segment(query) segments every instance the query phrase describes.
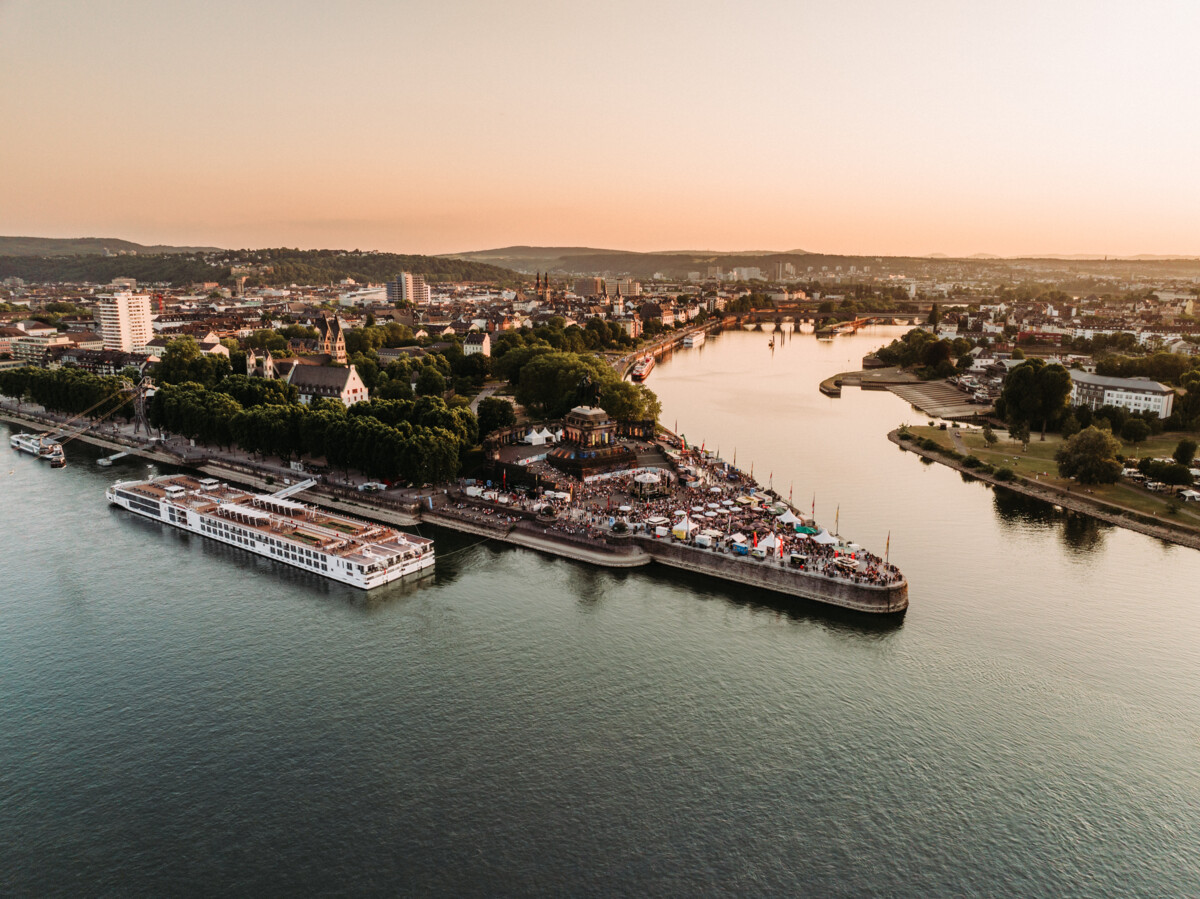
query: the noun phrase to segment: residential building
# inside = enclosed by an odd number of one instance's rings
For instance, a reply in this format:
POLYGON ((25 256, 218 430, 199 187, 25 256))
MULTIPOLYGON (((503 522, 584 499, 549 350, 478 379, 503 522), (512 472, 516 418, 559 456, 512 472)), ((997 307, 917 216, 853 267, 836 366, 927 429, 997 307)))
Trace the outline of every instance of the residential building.
POLYGON ((1123 378, 1104 376, 1071 369, 1072 388, 1070 401, 1074 405, 1085 405, 1093 409, 1108 405, 1119 407, 1135 413, 1151 412, 1161 419, 1171 416, 1175 394, 1172 388, 1146 378, 1123 378))
POLYGON ((463 355, 469 355, 480 354, 490 357, 491 353, 491 343, 490 336, 486 333, 472 332, 466 335, 463 345, 463 355))
POLYGON ((26 332, 21 329, 13 327, 0 327, 0 356, 11 355, 13 352, 13 345, 15 341, 26 337, 26 332))
POLYGON ((386 294, 387 302, 392 305, 429 305, 431 301, 431 290, 422 276, 409 273, 400 273, 395 280, 387 283, 386 288, 386 294))
POLYGON ((48 352, 55 348, 76 346, 69 337, 52 330, 50 334, 43 336, 36 336, 32 334, 26 334, 22 337, 12 340, 12 356, 24 364, 39 366, 45 365, 48 352))
POLYGON ((97 297, 97 306, 94 314, 104 341, 104 348, 126 352, 142 352, 147 344, 154 337, 151 324, 150 297, 146 294, 135 294, 128 291, 120 291, 97 297))

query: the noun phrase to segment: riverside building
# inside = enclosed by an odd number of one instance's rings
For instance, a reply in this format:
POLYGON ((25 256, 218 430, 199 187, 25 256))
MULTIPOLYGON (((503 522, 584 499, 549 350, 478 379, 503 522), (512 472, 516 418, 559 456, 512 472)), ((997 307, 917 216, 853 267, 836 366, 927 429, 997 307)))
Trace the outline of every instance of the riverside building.
POLYGON ((1122 378, 1098 375, 1077 370, 1070 370, 1072 385, 1070 401, 1073 405, 1084 405, 1094 410, 1107 405, 1122 408, 1135 413, 1151 412, 1161 419, 1169 418, 1173 409, 1174 391, 1166 385, 1144 378, 1122 378))

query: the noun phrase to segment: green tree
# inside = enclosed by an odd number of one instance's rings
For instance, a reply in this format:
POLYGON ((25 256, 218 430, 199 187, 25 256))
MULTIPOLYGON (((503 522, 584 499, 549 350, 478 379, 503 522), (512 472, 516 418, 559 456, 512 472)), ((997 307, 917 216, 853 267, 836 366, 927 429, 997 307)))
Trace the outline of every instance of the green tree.
POLYGON ((1011 423, 1041 424, 1041 439, 1045 439, 1046 430, 1050 421, 1056 419, 1064 409, 1071 390, 1070 373, 1060 364, 1047 365, 1041 359, 1030 359, 1013 368, 1007 376, 1001 395, 1006 416, 1011 423))
POLYGON ((159 362, 154 368, 153 375, 156 382, 162 384, 178 384, 186 382, 195 382, 208 387, 212 386, 232 372, 230 361, 222 355, 203 355, 195 338, 188 336, 170 341, 159 362))
POLYGON ((935 326, 940 322, 941 318, 940 309, 938 303, 933 303, 929 314, 925 322, 930 325, 935 326))
POLYGON ((416 382, 416 393, 420 396, 436 396, 441 397, 446 392, 446 379, 435 366, 424 366, 416 382))
POLYGON ((1138 418, 1131 418, 1126 421, 1121 430, 1121 438, 1127 442, 1132 443, 1136 446, 1147 439, 1150 435, 1150 425, 1142 419, 1138 418))
POLYGON ((1122 467, 1117 458, 1121 448, 1120 443, 1109 433, 1092 426, 1071 437, 1056 453, 1055 457, 1060 475, 1074 479, 1083 484, 1115 483, 1119 477, 1122 467))
POLYGON ((1081 423, 1073 412, 1068 414, 1061 424, 1060 433, 1064 439, 1068 439, 1078 433, 1081 429, 1081 423))
POLYGON ((1185 466, 1190 466, 1196 454, 1197 448, 1197 442, 1189 438, 1184 438, 1179 441, 1173 453, 1173 457, 1178 464, 1185 466))
POLYGON ((514 425, 517 421, 512 404, 508 401, 497 397, 487 397, 479 402, 478 411, 478 426, 480 435, 485 436, 497 430, 514 425))
POLYGON ((983 429, 982 434, 986 444, 990 447, 999 441, 997 436, 990 425, 985 425, 983 429))

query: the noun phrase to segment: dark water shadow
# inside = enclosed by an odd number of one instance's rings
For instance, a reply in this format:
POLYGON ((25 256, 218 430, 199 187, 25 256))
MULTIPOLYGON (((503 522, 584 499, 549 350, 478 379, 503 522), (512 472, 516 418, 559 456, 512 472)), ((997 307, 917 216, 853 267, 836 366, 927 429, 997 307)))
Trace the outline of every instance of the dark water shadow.
POLYGON ((997 486, 993 492, 993 508, 1000 520, 1006 523, 1032 527, 1042 530, 1056 530, 1063 545, 1075 555, 1091 555, 1103 547, 1105 535, 1117 527, 1087 514, 1065 509, 1047 501, 997 486))
POLYGON ((653 563, 646 567, 622 573, 663 586, 685 587, 702 599, 715 599, 752 611, 782 615, 792 622, 816 625, 831 632, 847 636, 872 637, 886 636, 897 632, 903 627, 904 613, 881 615, 860 612, 760 588, 735 583, 653 563))

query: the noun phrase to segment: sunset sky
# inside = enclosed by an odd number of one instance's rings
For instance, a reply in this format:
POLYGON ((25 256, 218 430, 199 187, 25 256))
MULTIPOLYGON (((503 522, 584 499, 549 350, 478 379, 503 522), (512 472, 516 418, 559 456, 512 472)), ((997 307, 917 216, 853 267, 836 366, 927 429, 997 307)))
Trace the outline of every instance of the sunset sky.
POLYGON ((1016 1, 999 2, 620 0, 590 3, 477 0, 290 2, 75 2, 0 0, 0 235, 120 237, 145 243, 356 248, 431 254, 525 243, 633 249, 792 249, 861 254, 1200 253, 1200 2, 1016 1))

